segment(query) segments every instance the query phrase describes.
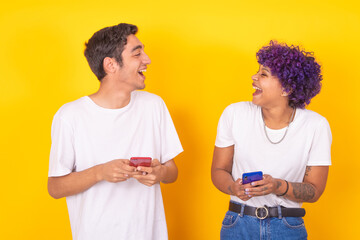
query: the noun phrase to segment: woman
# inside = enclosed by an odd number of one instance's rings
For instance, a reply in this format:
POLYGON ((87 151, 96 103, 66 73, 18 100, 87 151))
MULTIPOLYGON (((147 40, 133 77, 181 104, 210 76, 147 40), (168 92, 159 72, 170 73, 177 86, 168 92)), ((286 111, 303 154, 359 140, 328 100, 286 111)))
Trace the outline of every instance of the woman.
POLYGON ((325 188, 331 157, 330 151, 332 138, 330 128, 326 119, 318 114, 305 108, 313 97, 320 92, 322 77, 319 64, 315 60, 312 53, 306 52, 296 47, 271 41, 269 45, 264 47, 257 52, 257 57, 259 68, 258 72, 252 77, 254 91, 252 102, 241 102, 232 104, 225 109, 219 121, 212 166, 212 181, 219 190, 231 196, 229 210, 224 218, 221 233, 221 239, 307 239, 307 234, 302 217, 306 214, 301 207, 302 202, 314 202, 318 200, 325 188), (242 184, 242 174, 261 170, 264 174, 262 179, 251 183, 242 184))

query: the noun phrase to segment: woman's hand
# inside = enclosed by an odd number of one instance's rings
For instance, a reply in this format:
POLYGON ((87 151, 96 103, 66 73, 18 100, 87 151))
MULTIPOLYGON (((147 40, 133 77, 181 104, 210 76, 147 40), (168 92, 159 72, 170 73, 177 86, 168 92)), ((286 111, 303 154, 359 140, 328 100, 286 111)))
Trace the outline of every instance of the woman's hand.
POLYGON ((231 195, 237 196, 239 198, 244 201, 246 201, 250 199, 252 197, 245 194, 245 189, 251 187, 251 185, 249 184, 242 185, 242 180, 243 179, 239 178, 237 180, 230 185, 230 189, 229 189, 232 194, 231 195))
POLYGON ((245 185, 245 193, 248 197, 261 196, 267 195, 273 193, 277 195, 279 195, 286 191, 285 190, 284 188, 283 192, 280 191, 283 185, 282 180, 273 178, 271 175, 265 174, 264 175, 262 180, 253 182, 249 184, 245 185))
POLYGON ((286 198, 292 201, 299 202, 316 202, 320 197, 325 189, 329 168, 328 166, 308 166, 307 165, 303 182, 289 182, 286 184, 285 180, 273 178, 272 176, 265 174, 263 180, 252 182, 249 187, 247 185, 245 188, 245 193, 248 197, 263 196, 272 193, 286 198))
POLYGON ((234 151, 234 145, 223 148, 215 147, 213 159, 211 172, 212 180, 215 186, 221 191, 227 194, 236 196, 245 202, 255 196, 261 196, 266 195, 272 193, 279 195, 283 194, 286 188, 286 184, 284 180, 276 179, 269 175, 265 174, 262 180, 251 183, 242 185, 242 181, 239 177, 235 182, 232 176, 233 159, 234 151))

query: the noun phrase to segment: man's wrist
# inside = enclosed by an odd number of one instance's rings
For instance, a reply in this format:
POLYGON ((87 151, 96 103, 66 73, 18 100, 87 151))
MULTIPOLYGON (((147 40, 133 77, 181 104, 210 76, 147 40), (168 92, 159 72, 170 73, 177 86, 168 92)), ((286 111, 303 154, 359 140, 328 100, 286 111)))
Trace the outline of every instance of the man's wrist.
POLYGON ((167 167, 165 165, 161 164, 160 165, 160 182, 166 182, 167 172, 167 167))
POLYGON ((103 177, 102 171, 103 171, 104 164, 100 164, 95 166, 94 166, 93 170, 94 170, 96 182, 99 182, 104 180, 103 177))

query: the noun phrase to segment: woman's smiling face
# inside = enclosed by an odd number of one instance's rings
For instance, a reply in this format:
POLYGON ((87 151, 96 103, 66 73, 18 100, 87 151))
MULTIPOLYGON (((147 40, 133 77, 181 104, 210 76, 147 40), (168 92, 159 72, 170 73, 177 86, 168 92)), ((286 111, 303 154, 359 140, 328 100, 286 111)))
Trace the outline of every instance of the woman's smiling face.
POLYGON ((260 65, 258 72, 254 75, 252 77, 253 82, 252 85, 255 90, 252 101, 254 104, 263 107, 272 107, 277 105, 281 103, 285 100, 288 101, 287 94, 284 93, 283 88, 278 78, 271 74, 271 70, 266 66, 260 65), (286 97, 286 99, 283 98, 286 97))

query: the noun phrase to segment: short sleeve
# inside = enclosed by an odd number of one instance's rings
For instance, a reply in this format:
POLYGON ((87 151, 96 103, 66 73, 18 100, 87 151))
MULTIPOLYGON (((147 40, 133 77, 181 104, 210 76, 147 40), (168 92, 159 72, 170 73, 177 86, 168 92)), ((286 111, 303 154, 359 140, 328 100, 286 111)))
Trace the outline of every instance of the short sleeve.
POLYGON ((225 109, 220 118, 217 129, 217 134, 215 144, 215 146, 220 147, 227 147, 235 144, 235 143, 232 132, 232 126, 234 114, 232 104, 225 109))
POLYGON ((73 131, 69 123, 63 120, 58 111, 54 117, 51 130, 51 137, 52 141, 50 153, 49 171, 48 176, 50 177, 63 176, 68 174, 74 171, 75 165, 75 156, 73 142, 73 131))
POLYGON ((309 154, 308 162, 307 165, 310 166, 326 166, 331 165, 331 152, 332 136, 330 128, 328 121, 324 118, 320 121, 320 122, 318 126, 315 130, 315 131, 312 143, 309 154))
POLYGON ((164 101, 161 101, 161 114, 160 123, 161 145, 161 153, 160 162, 163 163, 174 158, 183 151, 183 149, 177 133, 171 117, 169 112, 164 101))

